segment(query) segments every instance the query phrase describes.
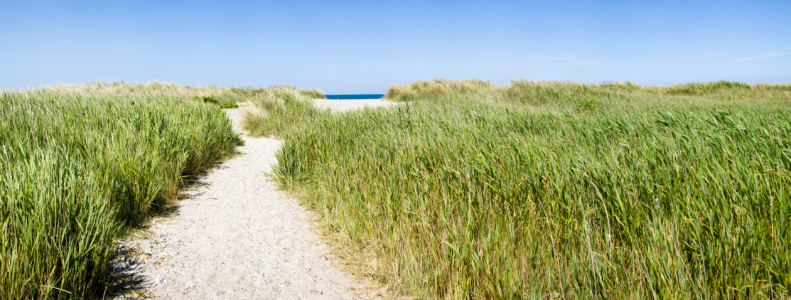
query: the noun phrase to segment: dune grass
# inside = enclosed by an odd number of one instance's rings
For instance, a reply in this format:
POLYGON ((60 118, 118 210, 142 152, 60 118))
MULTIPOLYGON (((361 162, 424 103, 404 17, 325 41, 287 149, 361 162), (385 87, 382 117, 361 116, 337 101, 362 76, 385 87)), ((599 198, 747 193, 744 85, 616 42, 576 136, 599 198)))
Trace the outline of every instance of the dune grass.
POLYGON ((90 85, 71 87, 64 86, 28 91, 0 93, 0 161, 0 223, 3 233, 0 239, 0 299, 77 299, 92 298, 101 292, 113 246, 113 239, 126 228, 140 223, 151 212, 175 197, 184 177, 207 169, 219 158, 233 151, 242 141, 232 130, 230 122, 219 108, 194 99, 195 95, 173 91, 166 93, 158 89, 133 86, 137 91, 109 91, 107 85, 94 91, 90 85))
POLYGON ((314 107, 313 100, 325 98, 324 94, 320 91, 316 89, 306 90, 286 85, 281 86, 275 86, 258 90, 255 96, 251 97, 249 101, 253 105, 253 109, 247 111, 242 126, 246 130, 252 135, 257 136, 281 136, 290 128, 292 128, 302 123, 309 122, 317 117, 321 113, 320 109, 314 107))
POLYGON ((791 205, 788 188, 791 184, 791 91, 786 86, 752 87, 737 83, 722 82, 663 87, 644 87, 629 83, 591 85, 562 82, 515 81, 507 86, 472 89, 446 88, 447 94, 420 93, 389 95, 392 100, 412 102, 390 109, 368 109, 337 114, 321 113, 284 131, 285 141, 275 171, 283 186, 296 192, 321 217, 322 223, 347 257, 357 264, 360 270, 397 292, 428 298, 571 298, 696 299, 786 298, 791 287, 791 205))
POLYGON ((63 84, 51 86, 44 88, 48 90, 63 93, 78 93, 84 95, 135 95, 155 93, 169 95, 176 97, 186 97, 212 104, 218 105, 222 108, 236 108, 238 102, 245 102, 259 93, 267 89, 247 87, 246 88, 232 87, 200 86, 186 86, 173 83, 154 81, 143 84, 131 84, 124 82, 91 82, 79 85, 65 85, 63 84))
POLYGON ((483 81, 471 79, 463 80, 434 79, 432 80, 422 80, 413 82, 403 86, 393 85, 389 86, 386 94, 384 98, 390 101, 399 102, 406 102, 425 99, 433 96, 463 93, 481 92, 490 90, 496 87, 487 81, 483 81))

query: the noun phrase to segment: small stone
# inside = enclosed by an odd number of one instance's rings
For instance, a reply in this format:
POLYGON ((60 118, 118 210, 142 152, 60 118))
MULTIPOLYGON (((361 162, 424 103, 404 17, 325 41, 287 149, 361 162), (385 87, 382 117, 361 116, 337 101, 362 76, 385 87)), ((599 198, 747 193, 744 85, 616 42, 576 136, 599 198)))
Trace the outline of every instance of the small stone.
POLYGON ((195 286, 195 284, 189 281, 186 281, 185 283, 185 287, 187 288, 191 288, 195 286))
POLYGON ((165 282, 165 279, 160 277, 156 277, 158 278, 155 278, 155 284, 161 284, 165 282))

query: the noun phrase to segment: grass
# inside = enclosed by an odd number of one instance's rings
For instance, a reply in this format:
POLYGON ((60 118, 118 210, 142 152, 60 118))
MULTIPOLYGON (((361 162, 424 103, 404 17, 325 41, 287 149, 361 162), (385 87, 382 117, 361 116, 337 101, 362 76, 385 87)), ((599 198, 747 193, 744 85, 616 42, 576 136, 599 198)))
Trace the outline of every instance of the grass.
POLYGON ((20 92, 1 92, 0 97, 0 146, 0 225, 3 231, 0 241, 0 299, 79 299, 95 297, 102 288, 112 254, 113 242, 125 229, 138 224, 153 211, 175 197, 184 177, 205 170, 241 143, 241 139, 233 132, 229 120, 217 106, 194 100, 202 92, 180 86, 156 83, 137 85, 92 83, 82 86, 63 86, 20 92))
POLYGON ((286 85, 282 86, 275 86, 258 90, 255 96, 249 99, 253 105, 253 109, 248 111, 242 125, 244 129, 254 136, 266 136, 270 135, 281 136, 290 128, 294 127, 298 124, 304 123, 316 118, 321 111, 313 106, 313 100, 326 98, 321 91, 315 89, 305 90, 286 85))
MULTIPOLYGON (((58 85, 47 87, 47 90, 63 93, 78 93, 82 95, 135 95, 155 93, 181 97, 188 97, 193 99, 220 106, 222 108, 238 108, 237 103, 249 101, 249 99, 268 89, 266 88, 250 88, 203 86, 185 86, 173 83, 152 81, 145 84, 131 84, 124 82, 115 82, 92 82, 80 85, 58 85)), ((312 93, 318 98, 323 98, 323 94, 315 90, 305 91, 305 93, 312 93)))
POLYGON ((386 94, 384 98, 391 101, 400 102, 406 102, 425 99, 434 96, 458 93, 463 93, 480 92, 486 90, 494 89, 496 87, 487 81, 483 81, 471 79, 465 80, 457 80, 436 79, 432 80, 424 80, 413 82, 403 86, 393 85, 389 86, 386 94))
POLYGON ((695 298, 699 299, 788 298, 791 285, 791 201, 788 188, 791 184, 791 92, 788 85, 761 85, 754 87, 732 82, 701 83, 664 87, 645 87, 632 84, 578 84, 566 82, 515 81, 503 87, 474 82, 434 80, 389 89, 387 99, 412 102, 389 109, 369 109, 333 114, 323 111, 276 129, 285 139, 275 172, 284 187, 298 192, 305 203, 320 215, 323 225, 347 256, 371 277, 389 285, 393 291, 423 298, 634 298, 695 298))

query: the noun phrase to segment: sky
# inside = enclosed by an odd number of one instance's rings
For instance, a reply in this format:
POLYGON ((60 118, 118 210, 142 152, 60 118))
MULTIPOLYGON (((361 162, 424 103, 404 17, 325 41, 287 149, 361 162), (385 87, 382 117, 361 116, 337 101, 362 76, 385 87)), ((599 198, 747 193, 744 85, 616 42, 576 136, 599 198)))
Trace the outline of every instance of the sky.
POLYGON ((757 83, 791 83, 791 1, 510 1, 68 1, 0 1, 0 88, 15 89, 62 83, 77 84, 93 81, 124 81, 137 84, 155 80, 191 85, 255 87, 287 84, 304 88, 318 88, 328 94, 384 93, 389 85, 434 78, 462 79, 475 78, 505 85, 514 79, 570 81, 588 83, 630 81, 643 85, 664 85, 723 80, 757 83))

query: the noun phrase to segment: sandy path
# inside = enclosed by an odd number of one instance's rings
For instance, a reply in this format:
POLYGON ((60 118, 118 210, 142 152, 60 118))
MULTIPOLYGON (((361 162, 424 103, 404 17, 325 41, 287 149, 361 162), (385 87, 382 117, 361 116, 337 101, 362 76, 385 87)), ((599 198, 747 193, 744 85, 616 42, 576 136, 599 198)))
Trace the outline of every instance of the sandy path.
MULTIPOLYGON (((114 263, 117 270, 131 279, 125 295, 135 294, 128 289, 138 289, 138 293, 146 297, 162 299, 352 299, 357 297, 351 291, 362 292, 362 286, 337 269, 327 247, 312 230, 307 214, 297 201, 286 196, 265 173, 271 173, 271 164, 276 163, 275 152, 282 142, 274 139, 244 137, 245 145, 238 148, 241 154, 220 164, 200 179, 197 187, 185 192, 188 197, 180 202, 175 215, 158 219, 135 240, 121 242, 127 247, 137 249, 142 255, 123 257, 114 263)), ((225 111, 237 126, 241 120, 240 108, 225 111)))

